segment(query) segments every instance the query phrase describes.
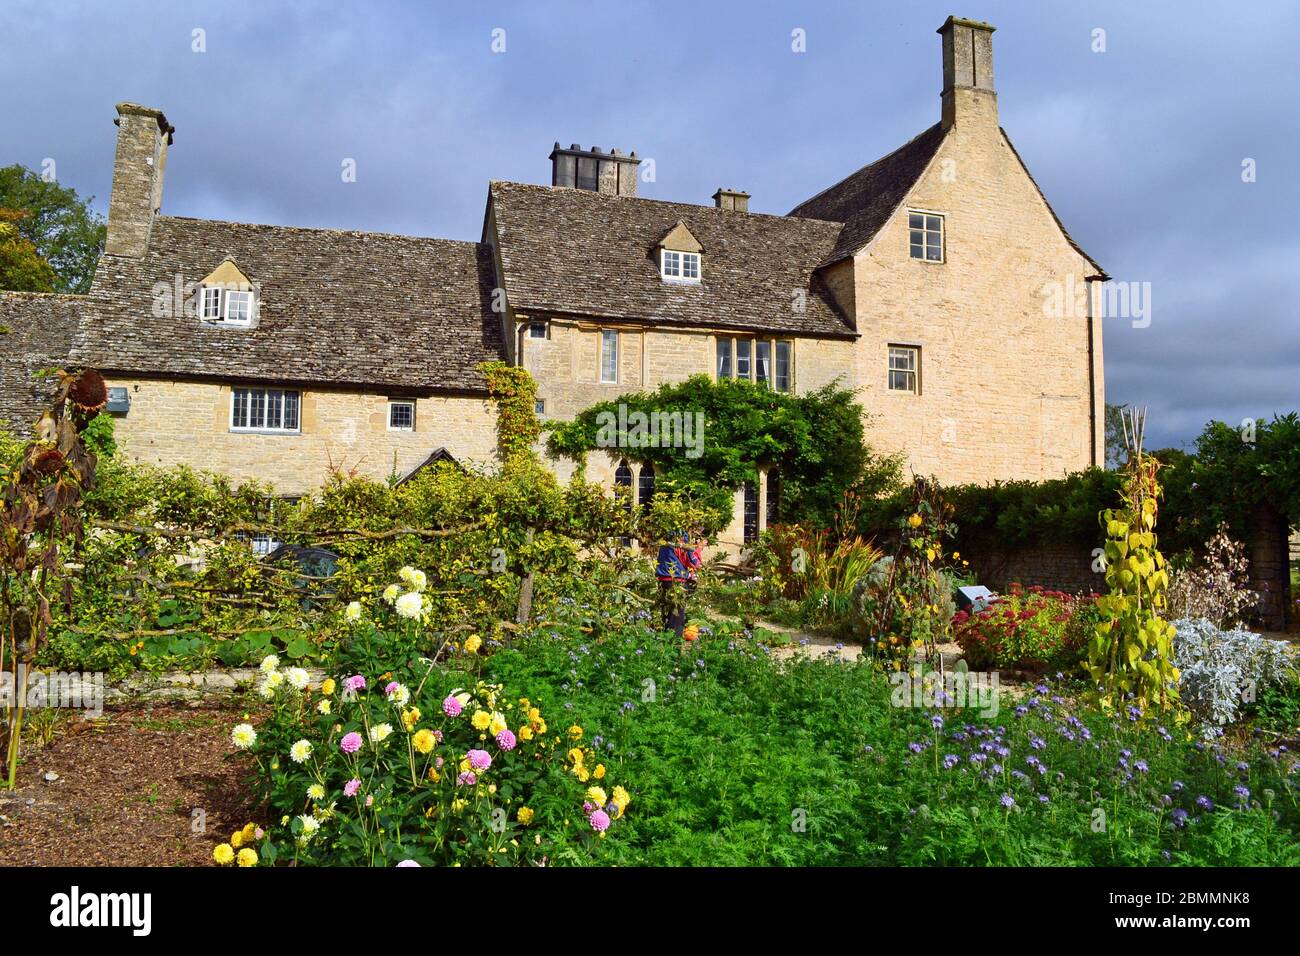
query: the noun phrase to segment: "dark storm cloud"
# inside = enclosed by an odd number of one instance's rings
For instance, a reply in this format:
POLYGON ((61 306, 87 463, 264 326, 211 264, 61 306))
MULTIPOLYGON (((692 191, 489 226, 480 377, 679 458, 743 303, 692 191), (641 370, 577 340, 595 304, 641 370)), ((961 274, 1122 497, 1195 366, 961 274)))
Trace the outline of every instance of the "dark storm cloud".
POLYGON ((125 99, 162 107, 179 130, 167 172, 165 208, 170 214, 469 238, 479 237, 488 178, 547 182, 547 153, 555 140, 631 150, 654 160, 658 179, 641 190, 652 197, 704 203, 719 184, 748 189, 755 211, 779 213, 922 130, 938 117, 939 25, 951 11, 992 21, 1002 122, 1072 234, 1119 280, 1151 283, 1153 312, 1149 328, 1109 319, 1105 333, 1108 400, 1149 405, 1153 444, 1186 443, 1211 417, 1232 420, 1300 407, 1300 345, 1293 288, 1300 243, 1290 219, 1300 200, 1294 172, 1300 122, 1293 104, 1300 71, 1289 43, 1295 16, 1286 4, 1105 3, 1097 5, 987 2, 958 11, 933 3, 574 3, 462 4, 446 2, 65 3, 8 1, 0 11, 1 163, 56 161, 59 178, 106 206, 111 176, 113 103, 125 99), (1258 163, 1258 182, 1241 182, 1244 158, 1258 163), (791 52, 794 29, 806 31, 807 53, 791 52), (342 162, 356 160, 357 182, 342 182, 342 162), (207 53, 191 52, 195 29, 205 30, 207 53), (504 29, 505 53, 492 53, 492 30, 504 29), (1105 30, 1106 52, 1092 51, 1095 29, 1105 30))

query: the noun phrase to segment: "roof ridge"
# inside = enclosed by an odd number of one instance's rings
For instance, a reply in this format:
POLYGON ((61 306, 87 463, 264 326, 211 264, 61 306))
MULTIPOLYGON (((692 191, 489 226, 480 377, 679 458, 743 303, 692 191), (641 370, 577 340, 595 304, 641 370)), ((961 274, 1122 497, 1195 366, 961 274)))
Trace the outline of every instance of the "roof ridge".
POLYGON ((569 187, 557 188, 534 183, 527 183, 510 180, 489 180, 490 189, 499 186, 517 187, 552 194, 570 193, 584 198, 593 197, 599 200, 651 203, 667 206, 680 206, 711 213, 767 219, 786 220, 796 218, 810 222, 824 223, 838 227, 844 224, 831 220, 819 219, 815 217, 793 217, 789 215, 721 209, 713 205, 699 204, 673 200, 639 196, 619 196, 604 194, 594 191, 569 187))
POLYGON ((293 232, 388 239, 397 239, 444 243, 456 245, 477 246, 484 245, 480 241, 377 231, 354 230, 319 227, 298 226, 264 223, 254 223, 198 217, 182 216, 160 216, 156 220, 167 220, 185 222, 193 222, 223 226, 234 226, 242 228, 289 231, 293 232))
POLYGON ((58 298, 71 300, 88 298, 88 293, 46 292, 23 290, 6 290, 0 289, 0 296, 18 298, 28 297, 33 298, 58 298))
POLYGON ((884 162, 910 146, 942 125, 941 121, 933 124, 914 136, 893 150, 858 168, 797 205, 786 216, 804 218, 797 215, 797 210, 812 203, 854 177, 884 162))

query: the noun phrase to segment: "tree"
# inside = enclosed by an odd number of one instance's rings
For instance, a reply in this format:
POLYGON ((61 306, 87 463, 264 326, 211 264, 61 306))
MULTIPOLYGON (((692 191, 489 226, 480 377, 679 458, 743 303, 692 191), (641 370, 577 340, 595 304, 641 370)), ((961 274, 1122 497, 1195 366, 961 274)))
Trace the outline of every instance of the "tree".
POLYGON ((1105 415, 1104 424, 1105 456, 1104 467, 1110 470, 1116 470, 1124 463, 1125 445, 1122 423, 1122 416, 1124 411, 1128 406, 1124 404, 1116 405, 1108 403, 1105 406, 1105 415))
POLYGON ((41 257, 35 246, 21 235, 19 225, 26 217, 24 212, 0 208, 0 289, 27 292, 54 292, 56 277, 54 270, 48 262, 41 257))
MULTIPOLYGON (((27 214, 14 223, 21 238, 34 247, 39 257, 51 266, 54 272, 53 291, 83 293, 89 290, 98 258, 102 252, 106 234, 106 222, 89 207, 94 197, 82 199, 75 191, 22 166, 17 164, 0 168, 0 209, 20 211, 27 214)), ((21 287, 6 284, 0 278, 0 287, 12 289, 21 287)))

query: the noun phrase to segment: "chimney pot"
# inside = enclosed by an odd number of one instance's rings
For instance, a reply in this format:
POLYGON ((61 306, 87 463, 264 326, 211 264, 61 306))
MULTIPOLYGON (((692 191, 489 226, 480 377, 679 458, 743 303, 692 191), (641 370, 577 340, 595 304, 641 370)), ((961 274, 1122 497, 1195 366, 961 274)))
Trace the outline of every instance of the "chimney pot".
POLYGON ((594 145, 585 151, 577 142, 566 149, 560 147, 557 142, 550 156, 553 165, 552 187, 574 188, 597 192, 601 194, 634 197, 636 193, 636 173, 639 162, 635 152, 625 156, 615 147, 607 153, 594 145))

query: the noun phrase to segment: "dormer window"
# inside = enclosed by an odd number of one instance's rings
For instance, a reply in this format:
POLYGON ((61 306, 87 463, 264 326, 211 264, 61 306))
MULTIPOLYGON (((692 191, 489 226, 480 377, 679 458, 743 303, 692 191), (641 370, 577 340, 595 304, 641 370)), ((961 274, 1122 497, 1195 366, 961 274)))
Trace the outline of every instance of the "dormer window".
POLYGON ((676 283, 700 283, 702 276, 702 255, 704 248, 692 233, 684 220, 678 220, 661 238, 656 246, 662 281, 676 283))
POLYGON ((199 294, 199 315, 203 322, 246 327, 255 323, 256 299, 252 284, 231 259, 226 259, 218 268, 201 282, 199 294))
POLYGON ((700 253, 668 250, 662 250, 661 273, 664 280, 683 282, 700 282, 701 268, 701 258, 700 253))

